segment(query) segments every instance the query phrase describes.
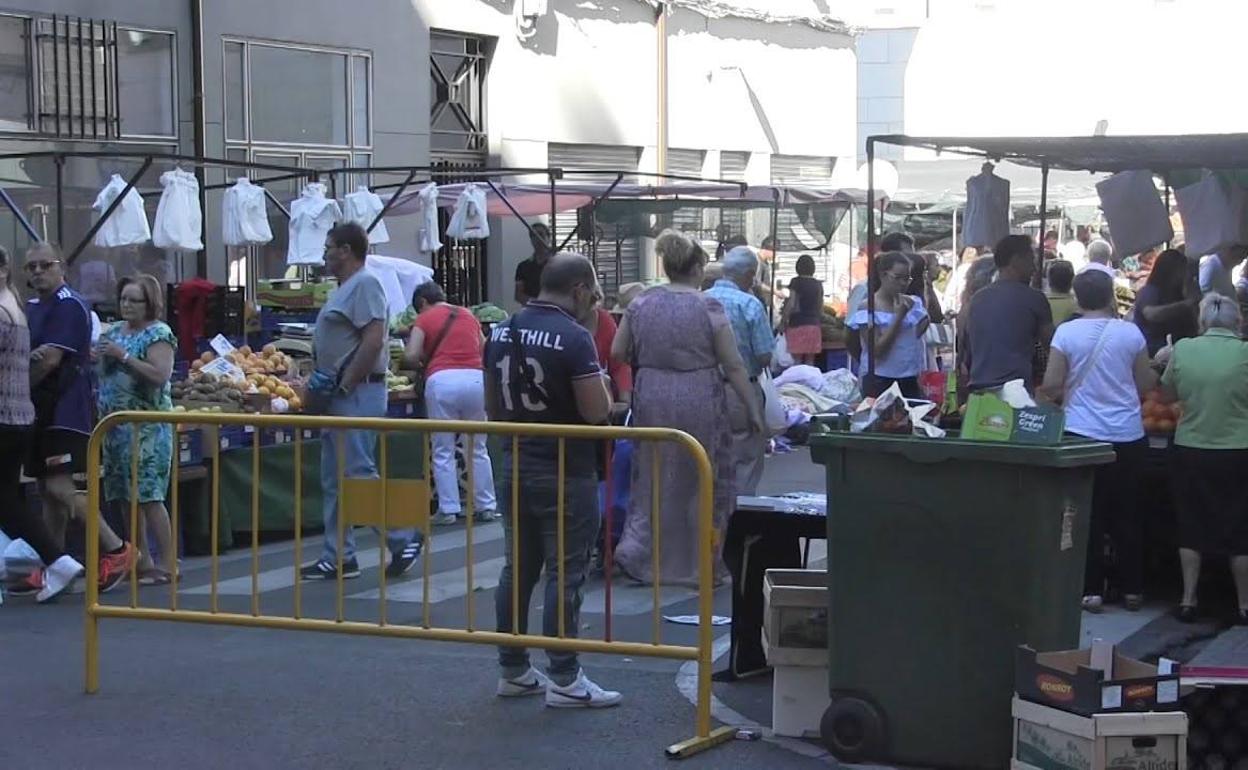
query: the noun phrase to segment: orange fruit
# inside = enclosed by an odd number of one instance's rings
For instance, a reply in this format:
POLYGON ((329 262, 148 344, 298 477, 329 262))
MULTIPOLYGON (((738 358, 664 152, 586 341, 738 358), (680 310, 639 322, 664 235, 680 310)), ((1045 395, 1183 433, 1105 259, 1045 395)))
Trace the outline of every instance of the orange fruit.
POLYGON ((1143 421, 1144 428, 1147 434, 1154 434, 1158 432, 1158 421, 1150 416, 1146 416, 1143 421))
POLYGON ((257 388, 258 394, 264 396, 268 397, 272 395, 271 389, 266 386, 261 386, 257 388))
POLYGON ((202 355, 199 360, 204 364, 212 362, 215 358, 214 352, 209 351, 205 351, 202 355))
POLYGON ((1158 432, 1168 434, 1175 432, 1176 425, 1174 421, 1170 419, 1159 419, 1156 424, 1158 432))

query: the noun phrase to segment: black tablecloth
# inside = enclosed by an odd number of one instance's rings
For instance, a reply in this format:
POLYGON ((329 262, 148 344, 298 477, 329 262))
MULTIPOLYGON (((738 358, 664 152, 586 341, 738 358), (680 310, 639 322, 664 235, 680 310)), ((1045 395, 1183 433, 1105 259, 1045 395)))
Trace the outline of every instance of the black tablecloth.
POLYGON ((731 640, 728 668, 714 675, 717 680, 723 681, 767 670, 767 664, 761 641, 764 618, 763 581, 766 569, 802 567, 801 539, 826 539, 826 514, 819 513, 779 511, 759 505, 745 505, 739 503, 728 523, 723 556, 733 580, 731 640))

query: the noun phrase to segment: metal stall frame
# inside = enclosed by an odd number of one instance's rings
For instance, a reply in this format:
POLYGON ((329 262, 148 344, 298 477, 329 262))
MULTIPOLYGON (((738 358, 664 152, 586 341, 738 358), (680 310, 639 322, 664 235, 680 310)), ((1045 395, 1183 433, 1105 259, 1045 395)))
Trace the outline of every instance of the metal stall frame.
MULTIPOLYGON (((874 199, 874 162, 876 144, 927 149, 938 153, 947 152, 994 161, 1009 161, 1021 165, 1040 168, 1041 184, 1040 243, 1046 226, 1048 174, 1051 169, 1097 173, 1113 173, 1130 170, 1148 170, 1163 180, 1168 205, 1173 172, 1203 169, 1218 170, 1248 170, 1248 133, 1232 134, 1087 136, 1049 137, 935 137, 894 134, 869 136, 865 142, 868 171, 868 199, 874 199)), ((868 207, 868 279, 873 271, 878 239, 873 208, 868 207)), ((874 337, 872 333, 867 340, 868 374, 875 375, 874 337)), ((874 293, 867 291, 868 317, 874 318, 874 293)))

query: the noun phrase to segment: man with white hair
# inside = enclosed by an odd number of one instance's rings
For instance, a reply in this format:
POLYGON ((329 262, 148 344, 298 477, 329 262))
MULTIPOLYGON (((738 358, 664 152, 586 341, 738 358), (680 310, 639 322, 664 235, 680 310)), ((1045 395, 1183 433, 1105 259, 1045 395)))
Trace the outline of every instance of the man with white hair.
MULTIPOLYGON (((729 320, 756 399, 759 413, 763 408, 763 393, 757 379, 770 363, 774 342, 766 310, 760 300, 752 293, 760 261, 750 246, 736 246, 728 251, 720 264, 723 275, 705 293, 721 303, 729 320)), ((750 430, 750 408, 728 387, 728 408, 733 440, 733 457, 738 494, 754 495, 763 473, 766 447, 766 436, 750 430)))

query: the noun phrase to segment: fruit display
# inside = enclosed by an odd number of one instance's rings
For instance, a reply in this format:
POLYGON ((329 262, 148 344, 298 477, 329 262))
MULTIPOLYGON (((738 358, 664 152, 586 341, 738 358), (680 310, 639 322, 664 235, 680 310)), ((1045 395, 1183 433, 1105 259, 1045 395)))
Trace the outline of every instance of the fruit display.
POLYGON ((387 370, 385 376, 385 380, 388 392, 393 393, 411 391, 414 384, 411 377, 407 375, 399 375, 387 370))
POLYGON ((1151 391, 1142 398, 1142 414, 1145 432, 1150 435, 1169 435, 1174 433, 1182 413, 1181 404, 1163 404, 1158 391, 1151 391))
POLYGON ((175 411, 192 411, 235 412, 243 410, 244 394, 239 384, 210 374, 203 374, 191 379, 173 383, 171 390, 172 399, 175 403, 175 411))
MULTIPOLYGON (((259 374, 266 375, 283 375, 293 366, 290 357, 276 349, 273 344, 265 346, 259 353, 253 352, 249 346, 244 346, 223 356, 226 360, 242 369, 245 375, 259 374)), ((191 365, 192 371, 197 371, 218 357, 210 351, 205 353, 191 365)))

